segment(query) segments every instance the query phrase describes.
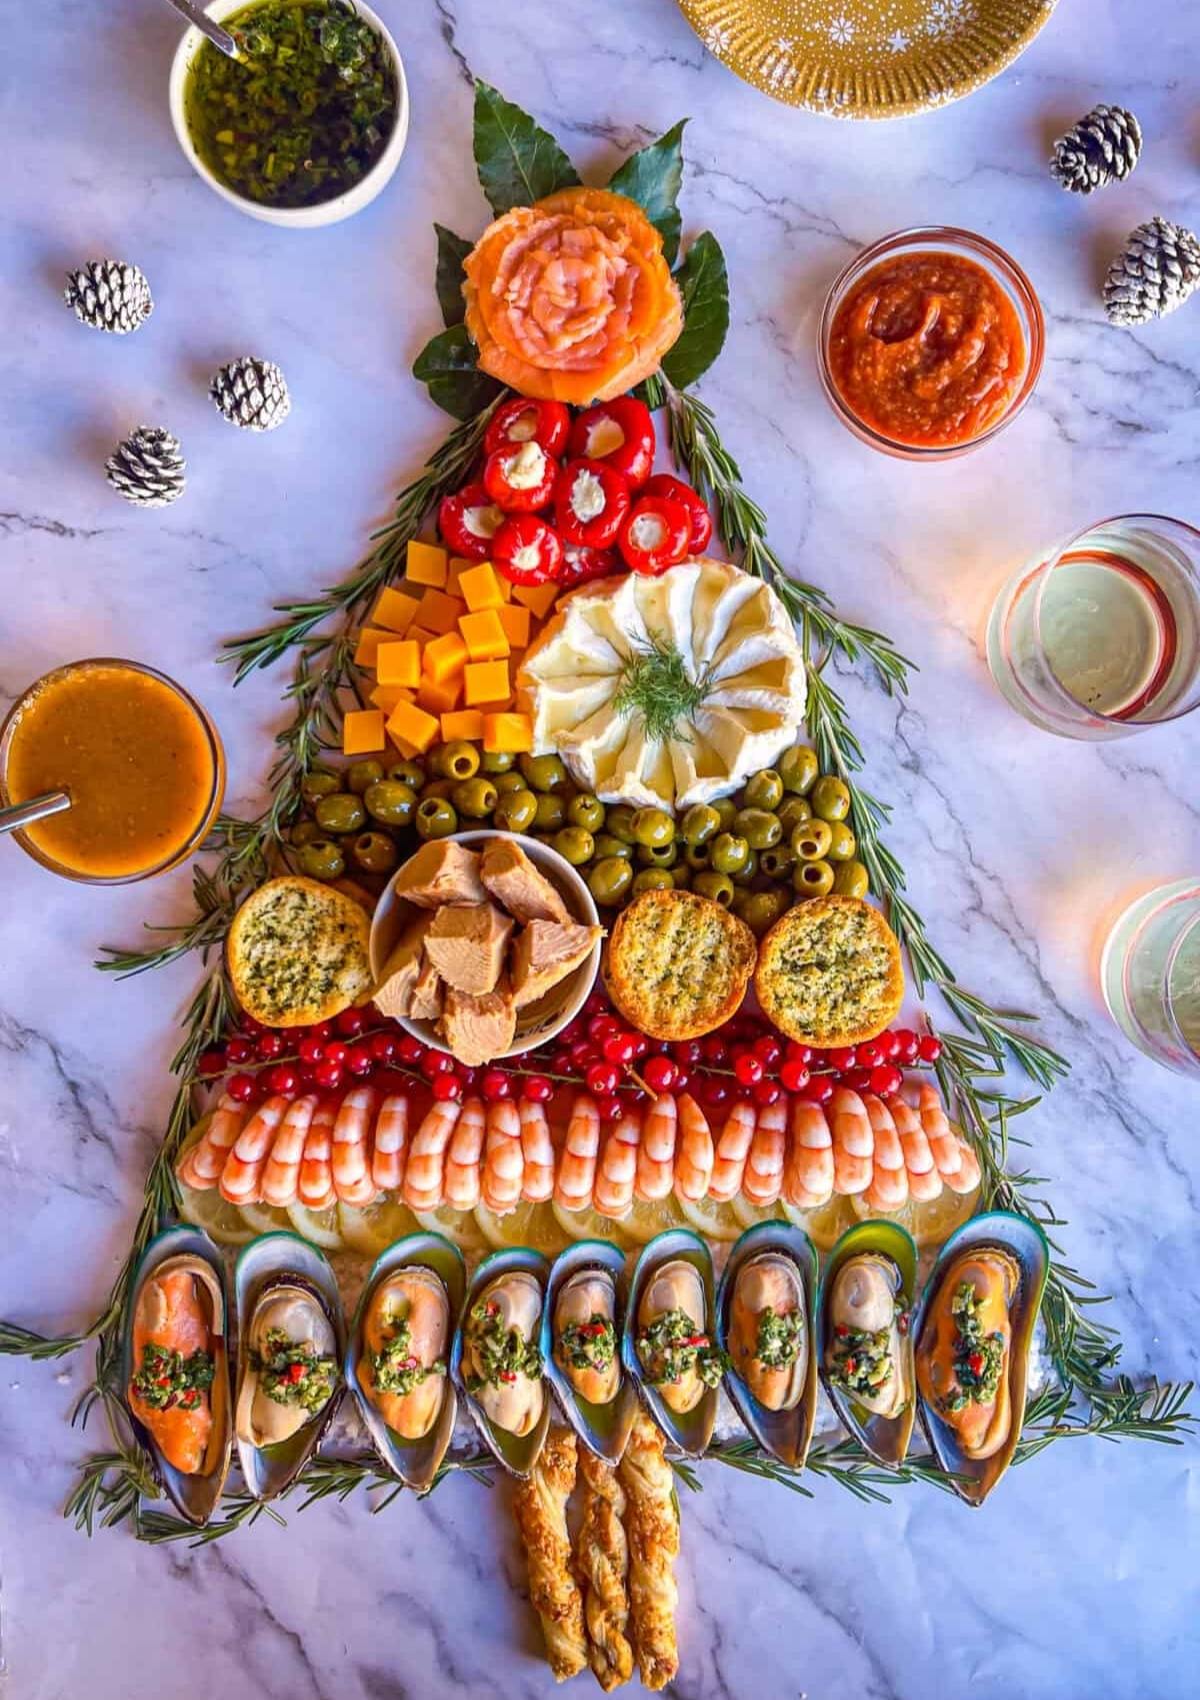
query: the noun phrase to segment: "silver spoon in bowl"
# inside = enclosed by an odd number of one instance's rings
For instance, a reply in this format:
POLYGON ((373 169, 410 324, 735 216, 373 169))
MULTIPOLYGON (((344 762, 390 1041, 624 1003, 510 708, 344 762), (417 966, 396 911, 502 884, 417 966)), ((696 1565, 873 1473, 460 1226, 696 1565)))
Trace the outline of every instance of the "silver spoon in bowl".
POLYGON ((73 802, 67 792, 55 791, 39 795, 21 804, 0 809, 0 835, 19 829, 70 808, 73 802))
POLYGON ((217 49, 234 60, 240 60, 241 55, 234 37, 208 16, 200 5, 191 0, 168 0, 169 4, 195 27, 200 30, 217 49))

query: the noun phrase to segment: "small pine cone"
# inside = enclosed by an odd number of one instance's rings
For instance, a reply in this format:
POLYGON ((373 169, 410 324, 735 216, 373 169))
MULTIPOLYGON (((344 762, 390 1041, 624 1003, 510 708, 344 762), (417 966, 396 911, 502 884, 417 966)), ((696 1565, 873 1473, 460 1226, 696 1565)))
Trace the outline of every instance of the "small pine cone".
POLYGON ((1056 141, 1050 165, 1051 174, 1063 188, 1085 194, 1127 177, 1137 164, 1142 145, 1141 127, 1135 115, 1127 109, 1099 104, 1056 141))
POLYGON ((185 486, 185 463, 179 441, 163 428, 142 426, 118 445, 105 467, 107 480, 120 495, 136 506, 159 507, 168 505, 182 496, 185 486))
POLYGON ((1138 226, 1130 235, 1123 249, 1110 266, 1104 285, 1104 307, 1110 322, 1120 326, 1132 326, 1162 317, 1180 307, 1200 282, 1200 240, 1191 231, 1158 216, 1138 226))
POLYGON ((141 270, 133 264, 106 259, 92 261, 68 275, 64 299, 82 323, 103 331, 124 335, 136 330, 153 312, 153 302, 149 284, 141 270))
POLYGON ((226 419, 240 428, 262 431, 273 430, 285 420, 291 410, 291 399, 283 372, 274 363, 243 356, 226 364, 212 378, 209 393, 214 403, 226 419))

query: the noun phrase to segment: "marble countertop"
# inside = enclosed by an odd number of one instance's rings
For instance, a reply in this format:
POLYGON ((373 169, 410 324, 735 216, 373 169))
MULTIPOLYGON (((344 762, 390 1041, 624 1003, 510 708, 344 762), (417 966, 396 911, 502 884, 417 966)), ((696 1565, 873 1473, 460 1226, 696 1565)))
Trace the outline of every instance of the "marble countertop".
MULTIPOLYGON (((1097 297, 1104 266, 1129 227, 1157 212, 1200 226, 1193 67, 1200 41, 1193 7, 1063 0, 1036 44, 1004 77, 963 104, 895 125, 842 125, 773 105, 707 56, 670 0, 615 6, 376 0, 406 54, 414 115, 408 150, 386 195, 345 225, 296 235, 244 220, 201 185, 173 144, 164 93, 177 22, 153 0, 39 1, 10 22, 0 88, 6 146, 0 361, 0 701, 61 660, 84 654, 134 653, 181 677, 213 710, 229 747, 232 804, 259 797, 282 679, 261 675, 238 691, 212 661, 222 638, 258 624, 274 598, 341 577, 443 424, 407 372, 434 323, 432 220, 475 232, 485 215, 470 169, 470 75, 500 84, 602 175, 622 153, 689 113, 685 225, 716 229, 731 261, 735 321, 723 359, 704 384, 788 562, 834 592, 844 613, 885 627, 922 668, 907 702, 844 681, 875 789, 898 806, 893 838, 934 938, 972 989, 1038 1012, 1075 1072, 1026 1122, 1034 1170, 1052 1177, 1067 1253, 1113 1297, 1130 1373, 1197 1373, 1196 1089, 1133 1052, 1106 1018, 1095 959, 1105 917, 1142 886, 1195 871, 1200 855, 1194 726, 1095 747, 1049 739, 1013 716, 989 683, 980 646, 985 611, 1003 578, 1037 545, 1111 512, 1152 509, 1198 520, 1200 306, 1132 334, 1107 327, 1097 297), (1041 389, 1018 424, 978 456, 919 469, 872 453, 839 427, 820 395, 812 353, 814 322, 827 283, 860 244, 903 224, 972 225, 1012 250, 1040 289, 1050 331, 1041 389), (1100 98, 1135 107, 1148 141, 1132 182, 1087 201, 1062 195, 1044 169, 1050 137, 1100 98), (101 253, 137 260, 152 279, 157 311, 134 339, 103 338, 80 329, 57 298, 66 267, 101 253), (138 422, 164 423, 181 437, 190 466, 186 498, 160 513, 130 510, 103 483, 102 460, 138 422), (249 350, 280 362, 296 399, 287 427, 261 439, 231 432, 204 393, 215 365, 249 350)), ((775 1696, 1171 1697, 1194 1693, 1200 1618, 1200 1470, 1197 1449, 1084 1442, 1060 1445, 1015 1473, 980 1515, 924 1488, 898 1489, 891 1506, 861 1506, 830 1484, 801 1499, 710 1465, 683 1506, 678 1697, 775 1696)), ((10 1692, 21 1700, 215 1693, 299 1700, 549 1694, 503 1486, 490 1495, 464 1480, 370 1518, 362 1504, 319 1507, 202 1550, 141 1548, 121 1533, 83 1540, 59 1516, 85 1438, 66 1425, 91 1363, 83 1352, 50 1366, 5 1359, 0 1375, 0 1603, 10 1692)), ((57 881, 0 843, 0 1313, 58 1331, 88 1316, 117 1269, 167 1107, 174 1018, 190 987, 187 967, 119 986, 90 968, 96 948, 187 912, 185 871, 144 889, 87 890, 57 881)))

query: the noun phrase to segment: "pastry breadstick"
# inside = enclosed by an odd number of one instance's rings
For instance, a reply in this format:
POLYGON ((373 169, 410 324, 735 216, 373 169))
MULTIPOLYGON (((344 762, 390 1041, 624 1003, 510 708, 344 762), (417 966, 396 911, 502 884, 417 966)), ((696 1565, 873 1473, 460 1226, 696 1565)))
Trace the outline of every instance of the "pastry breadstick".
POLYGON ((630 1595, 634 1650, 643 1684, 653 1690, 663 1689, 677 1674, 678 1658, 674 1612, 678 1595, 672 1567, 679 1550, 679 1529, 671 1469, 666 1459, 664 1438, 646 1412, 639 1410, 617 1474, 627 1496, 626 1528, 630 1555, 630 1595))
POLYGON ((584 1607, 589 1639, 588 1660, 599 1684, 607 1692, 629 1680, 633 1671, 633 1652, 627 1636, 630 1603, 627 1588, 629 1561, 628 1543, 622 1520, 626 1510, 626 1495, 612 1467, 583 1447, 578 1458, 583 1479, 582 1518, 576 1551, 577 1565, 584 1588, 584 1607))
POLYGON ((566 1523, 566 1506, 576 1480, 576 1439, 570 1429, 553 1429, 529 1478, 518 1483, 514 1495, 514 1514, 527 1556, 531 1601, 540 1618, 550 1665, 557 1682, 579 1673, 588 1663, 582 1597, 572 1569, 572 1551, 566 1523))

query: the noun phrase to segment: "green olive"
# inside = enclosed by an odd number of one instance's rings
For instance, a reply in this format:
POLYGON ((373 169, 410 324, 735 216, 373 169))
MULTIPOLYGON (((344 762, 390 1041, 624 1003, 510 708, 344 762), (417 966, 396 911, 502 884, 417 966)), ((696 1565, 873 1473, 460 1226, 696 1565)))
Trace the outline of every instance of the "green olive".
POLYGON ((831 776, 822 776, 813 787, 810 798, 815 816, 830 822, 845 820, 850 811, 851 801, 849 789, 842 780, 831 776))
POLYGON ((537 812, 537 797, 522 784, 521 788, 501 793, 494 809, 494 823, 499 829, 515 833, 526 833, 534 824, 537 812))
POLYGON ((635 811, 630 826, 634 842, 640 845, 655 847, 672 844, 675 836, 675 824, 672 815, 666 810, 655 807, 643 807, 635 811))
POLYGON ((819 773, 819 762, 815 750, 808 746, 798 745, 784 753, 777 763, 777 768, 786 791, 793 794, 804 796, 811 790, 819 773))
POLYGON ((743 792, 743 807, 773 811, 777 809, 784 796, 784 785, 779 772, 773 769, 765 769, 753 775, 747 780, 743 792))
POLYGON ((675 886, 672 871, 652 867, 642 869, 634 876, 631 889, 634 896, 649 890, 662 889, 671 889, 675 886))
POLYGON ((508 773, 516 766, 516 754, 510 751, 485 751, 481 755, 480 763, 482 771, 493 776, 508 773))
POLYGON ((519 771, 514 769, 489 776, 497 791, 500 796, 527 789, 526 783, 519 771))
POLYGON ((565 804, 562 796, 555 792, 548 791, 537 795, 536 804, 535 824, 540 830, 554 833, 564 825, 566 816, 565 804))
POLYGON ((606 828, 609 834, 627 843, 635 842, 632 824, 636 810, 624 804, 608 808, 606 820, 606 828))
POLYGON ((722 797, 713 800, 710 806, 717 813, 719 820, 719 831, 724 832, 730 831, 737 812, 737 806, 732 797, 722 797))
POLYGON ((753 850, 762 850, 779 843, 782 837, 782 826, 776 814, 759 808, 746 808, 738 811, 734 823, 734 833, 746 840, 753 850))
POLYGON ((684 849, 684 859, 687 866, 694 870, 701 870, 708 869, 711 865, 711 844, 706 842, 699 844, 686 843, 684 849))
POLYGON ((709 871, 697 873, 692 882, 692 890, 696 893, 718 903, 727 908, 732 905, 735 894, 735 888, 731 879, 725 874, 709 871))
POLYGON ((840 895, 862 899, 867 896, 869 889, 869 875, 864 865, 855 859, 838 863, 834 874, 833 891, 840 895))
POLYGON ((349 792, 336 792, 319 799, 315 806, 314 813, 317 822, 326 834, 342 835, 360 831, 368 818, 361 799, 349 792))
POLYGON ((450 799, 459 816, 474 819, 484 819, 491 815, 497 804, 499 795, 494 784, 487 777, 476 775, 455 785, 450 799))
POLYGON ((688 846, 695 847, 705 844, 715 836, 722 828, 722 819, 717 809, 704 804, 697 804, 690 807, 683 816, 679 824, 679 834, 688 846))
POLYGON ((567 771, 561 759, 554 754, 542 755, 521 754, 518 766, 532 789, 539 792, 549 792, 562 789, 567 783, 567 771))
POLYGON ((421 764, 411 760, 404 760, 389 767, 387 777, 407 784, 419 791, 426 781, 426 770, 421 764))
POLYGON ((381 832, 369 831, 353 839, 350 844, 351 859, 360 870, 373 873, 390 873, 398 862, 398 851, 395 842, 390 836, 381 832))
POLYGON ((671 869, 661 871, 669 871, 674 886, 678 889, 683 889, 690 886, 692 878, 692 870, 685 861, 678 861, 671 869))
POLYGON ((857 847, 855 836, 849 826, 843 821, 830 822, 832 837, 827 855, 829 859, 838 862, 847 862, 855 858, 857 847))
POLYGON ((572 866, 581 866, 590 860, 594 853, 594 839, 592 833, 582 826, 567 825, 556 833, 553 841, 554 847, 572 866))
POLYGON ((784 838, 789 840, 796 826, 811 819, 813 813, 811 805, 806 798, 795 796, 787 796, 777 812, 783 829, 784 838))
POLYGON ((412 786, 402 781, 383 779, 370 786, 364 794, 363 803, 372 819, 387 825, 406 827, 411 825, 418 801, 418 795, 412 786))
POLYGON ((640 865, 667 869, 673 868, 679 857, 679 846, 672 841, 666 844, 645 845, 640 843, 636 850, 636 859, 640 865))
POLYGON ((749 849, 746 866, 730 875, 735 885, 741 887, 749 886, 758 876, 758 852, 753 849, 749 849))
POLYGON ((302 872, 308 877, 324 881, 331 881, 339 878, 345 873, 345 860, 339 845, 327 839, 316 839, 302 846, 297 859, 302 872))
POLYGON ((315 820, 308 819, 297 822, 289 831, 288 837, 291 844, 297 848, 323 837, 322 830, 315 820))
POLYGON ((620 903, 632 884, 634 876, 631 863, 622 857, 613 856, 603 858, 593 864, 587 876, 588 887, 596 903, 605 907, 613 907, 620 903))
POLYGON ((605 806, 592 793, 582 792, 571 799, 567 806, 567 818, 570 824, 584 829, 593 834, 601 829, 605 823, 605 806))
POLYGON ((751 854, 750 847, 744 838, 723 831, 712 842, 710 853, 710 867, 716 873, 722 875, 732 875, 741 871, 747 864, 751 854))
POLYGON ((798 863, 793 876, 793 889, 805 898, 824 897, 833 889, 835 876, 832 864, 825 860, 811 860, 798 863))
POLYGON ((597 859, 615 856, 630 860, 633 855, 633 844, 616 837, 609 832, 594 834, 594 854, 597 859))
POLYGON ((790 881, 796 858, 795 853, 788 845, 780 844, 762 851, 759 857, 759 867, 762 874, 774 880, 790 881))
POLYGON ((823 859, 828 855, 832 841, 832 830, 829 823, 819 818, 799 825, 792 834, 791 847, 797 858, 803 861, 814 861, 823 859))
POLYGON ((455 833, 458 825, 457 816, 452 804, 446 798, 425 796, 418 805, 415 814, 415 823, 418 834, 424 840, 445 838, 455 833))
POLYGON ((341 787, 340 777, 327 769, 314 769, 304 777, 301 786, 302 793, 306 800, 312 803, 322 797, 339 791, 341 787))
POLYGON ((436 749, 431 759, 434 770, 444 777, 460 782, 472 778, 480 769, 480 751, 476 746, 464 740, 454 740, 436 749))
POLYGON ((375 758, 354 761, 346 771, 345 782, 348 789, 358 795, 363 795, 368 788, 384 778, 384 765, 375 758))
POLYGON ((421 789, 421 798, 447 799, 451 798, 457 782, 444 776, 431 779, 427 779, 421 789))
POLYGON ((786 887, 777 887, 764 891, 736 891, 733 902, 733 911, 761 938, 789 907, 792 900, 792 893, 786 887))

